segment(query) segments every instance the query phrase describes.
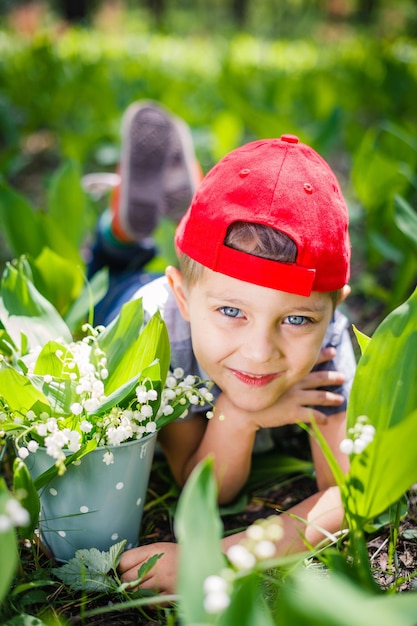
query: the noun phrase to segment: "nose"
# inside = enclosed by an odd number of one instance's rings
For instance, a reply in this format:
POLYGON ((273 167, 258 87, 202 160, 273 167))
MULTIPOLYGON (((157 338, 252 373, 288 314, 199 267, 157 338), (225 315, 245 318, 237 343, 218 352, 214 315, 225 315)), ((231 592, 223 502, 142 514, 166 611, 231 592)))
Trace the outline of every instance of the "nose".
POLYGON ((258 328, 246 329, 244 339, 241 348, 241 355, 250 363, 261 364, 270 362, 278 357, 281 352, 278 343, 276 334, 273 329, 260 327, 258 328))

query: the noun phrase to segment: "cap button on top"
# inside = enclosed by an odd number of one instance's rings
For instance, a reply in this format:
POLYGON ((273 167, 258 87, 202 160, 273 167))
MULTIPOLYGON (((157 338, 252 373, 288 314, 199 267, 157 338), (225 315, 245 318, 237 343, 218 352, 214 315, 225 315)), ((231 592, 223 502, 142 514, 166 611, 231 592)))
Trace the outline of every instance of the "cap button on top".
POLYGON ((297 136, 290 134, 283 134, 280 139, 288 143, 293 143, 295 144, 299 142, 299 138, 297 136))

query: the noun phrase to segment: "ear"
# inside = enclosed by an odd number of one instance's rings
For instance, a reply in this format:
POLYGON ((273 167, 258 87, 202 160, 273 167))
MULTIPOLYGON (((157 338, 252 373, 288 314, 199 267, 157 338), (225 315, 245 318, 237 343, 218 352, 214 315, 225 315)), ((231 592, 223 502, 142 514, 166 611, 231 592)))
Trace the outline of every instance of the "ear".
POLYGON ((187 291, 186 290, 181 272, 175 267, 168 266, 165 271, 166 276, 171 289, 178 305, 178 307, 183 318, 187 321, 189 321, 189 311, 187 291))
POLYGON ((340 294, 338 299, 337 304, 338 305, 346 299, 349 295, 351 293, 351 289, 350 285, 346 285, 340 290, 340 294))

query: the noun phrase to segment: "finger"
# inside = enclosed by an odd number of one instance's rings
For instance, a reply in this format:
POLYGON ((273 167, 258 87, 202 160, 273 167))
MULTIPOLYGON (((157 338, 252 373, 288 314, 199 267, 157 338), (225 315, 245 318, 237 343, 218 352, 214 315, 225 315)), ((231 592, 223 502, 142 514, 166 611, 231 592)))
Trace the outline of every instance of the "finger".
POLYGON ((342 404, 346 398, 341 394, 335 393, 331 391, 322 389, 318 389, 307 392, 312 400, 308 402, 308 406, 338 406, 342 404))
POLYGON ((299 383, 299 387, 303 389, 313 389, 319 387, 335 386, 339 386, 345 382, 345 377, 343 373, 338 371, 330 370, 322 370, 318 371, 311 372, 299 383))
POLYGON ((123 553, 118 566, 118 570, 122 573, 126 573, 133 568, 139 569, 143 562, 145 562, 148 558, 146 551, 145 552, 142 546, 141 548, 134 548, 123 553))
POLYGON ((326 362, 332 359, 336 356, 337 352, 335 348, 331 346, 327 346, 329 347, 323 348, 321 349, 318 357, 316 363, 316 365, 326 362))
MULTIPOLYGON (((314 389, 315 390, 305 390, 301 392, 298 397, 298 406, 300 407, 300 411, 309 410, 309 407, 321 407, 319 406, 328 407, 338 407, 343 403, 345 399, 343 395, 334 393, 330 391, 314 389)), ((301 421, 309 421, 304 419, 301 421)))

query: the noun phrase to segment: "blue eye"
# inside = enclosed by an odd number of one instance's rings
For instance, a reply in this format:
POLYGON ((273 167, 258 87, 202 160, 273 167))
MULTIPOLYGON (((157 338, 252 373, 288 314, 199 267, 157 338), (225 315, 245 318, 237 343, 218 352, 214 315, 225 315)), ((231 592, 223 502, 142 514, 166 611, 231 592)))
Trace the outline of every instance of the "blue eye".
POLYGON ((224 307, 220 307, 219 310, 223 315, 234 318, 243 316, 240 309, 235 307, 226 306, 224 307))
POLYGON ((291 315, 285 318, 285 322, 291 325, 303 325, 309 322, 310 321, 307 317, 300 315, 291 315))

